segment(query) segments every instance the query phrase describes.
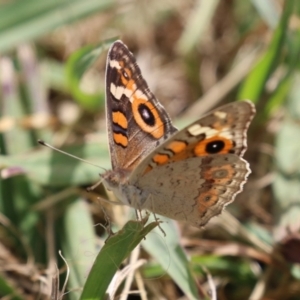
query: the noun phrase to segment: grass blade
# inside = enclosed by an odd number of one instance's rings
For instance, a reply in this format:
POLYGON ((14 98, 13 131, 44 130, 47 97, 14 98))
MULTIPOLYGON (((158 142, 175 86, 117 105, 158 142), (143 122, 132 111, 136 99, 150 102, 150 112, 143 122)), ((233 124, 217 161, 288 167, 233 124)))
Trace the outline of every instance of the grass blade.
POLYGON ((95 261, 85 285, 80 299, 94 299, 96 300, 103 299, 109 284, 120 265, 126 257, 128 257, 130 253, 150 231, 158 225, 155 221, 145 226, 143 221, 129 221, 121 230, 107 240, 106 244, 101 250, 95 261))

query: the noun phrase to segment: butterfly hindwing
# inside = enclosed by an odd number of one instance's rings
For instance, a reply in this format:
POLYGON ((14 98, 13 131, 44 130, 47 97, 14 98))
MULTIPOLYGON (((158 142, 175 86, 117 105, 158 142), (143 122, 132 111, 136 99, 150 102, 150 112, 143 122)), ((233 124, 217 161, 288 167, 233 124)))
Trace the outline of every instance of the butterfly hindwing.
POLYGON ((133 184, 143 191, 147 191, 148 194, 143 198, 145 202, 135 203, 136 208, 142 208, 167 217, 178 220, 186 221, 195 226, 203 226, 207 223, 209 219, 221 213, 224 207, 233 201, 235 197, 241 190, 250 172, 250 170, 247 162, 234 154, 225 154, 223 155, 210 155, 202 157, 195 157, 160 166, 138 178, 133 184))
POLYGON ((132 174, 132 178, 137 174, 146 173, 156 167, 169 163, 185 160, 192 157, 201 157, 209 155, 215 155, 234 154, 242 157, 247 147, 246 132, 253 117, 255 112, 254 105, 248 101, 240 101, 231 103, 214 110, 206 115, 202 118, 172 135, 169 139, 159 146, 142 161, 132 174))

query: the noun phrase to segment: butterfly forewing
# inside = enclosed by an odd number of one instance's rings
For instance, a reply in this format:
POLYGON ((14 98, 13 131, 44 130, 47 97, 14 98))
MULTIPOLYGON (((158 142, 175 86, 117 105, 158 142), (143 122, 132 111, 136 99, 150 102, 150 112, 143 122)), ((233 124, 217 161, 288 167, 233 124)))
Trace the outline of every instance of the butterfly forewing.
POLYGON ((107 124, 110 147, 111 158, 113 169, 118 168, 123 168, 131 170, 137 166, 141 160, 159 144, 173 134, 176 130, 164 108, 150 91, 146 82, 142 76, 139 68, 133 55, 121 41, 118 41, 113 44, 108 53, 106 75, 106 104, 107 124))

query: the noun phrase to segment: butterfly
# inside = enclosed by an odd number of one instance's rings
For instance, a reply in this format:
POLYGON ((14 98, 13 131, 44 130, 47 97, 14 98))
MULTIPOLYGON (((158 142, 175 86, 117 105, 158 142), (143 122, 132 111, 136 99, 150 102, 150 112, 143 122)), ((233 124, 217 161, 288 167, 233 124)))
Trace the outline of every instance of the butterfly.
POLYGON ((250 172, 249 164, 242 158, 247 146, 246 140, 248 127, 255 114, 255 106, 249 101, 234 102, 215 109, 190 125, 179 131, 174 127, 168 114, 150 90, 133 55, 122 41, 117 41, 112 44, 107 56, 106 79, 106 113, 108 137, 112 168, 101 175, 105 187, 113 192, 120 201, 140 211, 147 210, 177 220, 182 220, 198 227, 204 226, 211 218, 221 213, 225 206, 232 202, 237 194, 241 192, 250 172))

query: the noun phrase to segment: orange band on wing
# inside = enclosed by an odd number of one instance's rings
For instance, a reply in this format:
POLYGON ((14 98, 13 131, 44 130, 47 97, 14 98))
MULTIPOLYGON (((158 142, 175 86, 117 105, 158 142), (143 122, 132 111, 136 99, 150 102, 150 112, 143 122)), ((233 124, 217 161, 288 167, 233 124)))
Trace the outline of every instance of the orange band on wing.
POLYGON ((153 161, 159 165, 161 165, 167 163, 169 159, 169 156, 165 154, 156 154, 152 159, 153 161))
POLYGON ((124 147, 127 147, 128 143, 128 138, 122 134, 120 133, 113 133, 113 138, 115 143, 120 145, 124 147))
POLYGON ((117 124, 124 129, 127 129, 128 127, 128 123, 127 119, 123 113, 119 111, 115 111, 117 112, 112 112, 112 119, 113 123, 117 124))
POLYGON ((173 141, 169 143, 165 148, 165 149, 169 149, 170 150, 174 153, 176 154, 181 152, 185 150, 187 148, 187 144, 185 142, 179 141, 173 141))

